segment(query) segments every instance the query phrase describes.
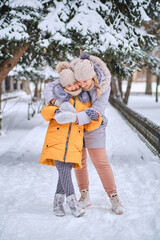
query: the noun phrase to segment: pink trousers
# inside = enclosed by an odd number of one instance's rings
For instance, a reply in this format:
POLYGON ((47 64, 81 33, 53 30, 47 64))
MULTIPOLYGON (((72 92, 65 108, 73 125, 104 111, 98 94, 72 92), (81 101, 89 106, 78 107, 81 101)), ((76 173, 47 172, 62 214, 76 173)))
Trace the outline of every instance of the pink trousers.
MULTIPOLYGON (((113 193, 117 193, 117 191, 113 174, 112 170, 106 155, 106 151, 105 148, 98 148, 96 149, 87 149, 91 159, 98 173, 104 188, 108 195, 109 196, 113 193)), ((87 163, 87 155, 86 148, 84 148, 82 152, 82 169, 75 169, 75 174, 78 184, 79 189, 80 191, 84 189, 89 190, 89 181, 87 163)))

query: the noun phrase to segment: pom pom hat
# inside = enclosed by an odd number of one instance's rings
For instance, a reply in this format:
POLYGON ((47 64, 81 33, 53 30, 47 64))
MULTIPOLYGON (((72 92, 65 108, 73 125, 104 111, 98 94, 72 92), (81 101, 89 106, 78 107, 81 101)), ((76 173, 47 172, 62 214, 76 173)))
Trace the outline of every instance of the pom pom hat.
POLYGON ((74 73, 75 79, 79 81, 86 80, 93 78, 96 74, 96 72, 94 70, 94 65, 90 60, 86 59, 78 59, 78 61, 76 65, 75 64, 74 73))
POLYGON ((68 63, 64 62, 61 62, 57 64, 56 69, 60 76, 60 82, 63 87, 65 87, 70 84, 74 83, 76 81, 74 75, 73 71, 70 69, 68 63))

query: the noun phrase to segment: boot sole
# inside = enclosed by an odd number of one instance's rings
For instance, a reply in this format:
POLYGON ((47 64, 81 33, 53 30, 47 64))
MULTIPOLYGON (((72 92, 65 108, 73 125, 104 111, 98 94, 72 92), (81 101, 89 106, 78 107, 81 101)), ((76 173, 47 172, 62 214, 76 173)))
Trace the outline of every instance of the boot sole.
POLYGON ((54 215, 58 217, 62 217, 66 215, 64 214, 58 214, 54 213, 54 215))
POLYGON ((84 212, 79 215, 74 217, 76 217, 78 218, 84 215, 86 213, 84 212))
POLYGON ((112 209, 113 212, 117 215, 122 215, 123 213, 124 212, 119 213, 116 213, 115 210, 112 209))
POLYGON ((91 206, 93 204, 89 204, 86 206, 81 208, 84 209, 87 207, 91 206))
POLYGON ((124 213, 116 213, 116 215, 122 215, 124 213))

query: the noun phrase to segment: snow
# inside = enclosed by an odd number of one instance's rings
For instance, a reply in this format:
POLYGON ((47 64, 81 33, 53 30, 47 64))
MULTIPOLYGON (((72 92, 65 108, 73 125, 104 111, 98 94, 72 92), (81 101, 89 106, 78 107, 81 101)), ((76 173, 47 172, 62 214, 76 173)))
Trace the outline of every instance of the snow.
MULTIPOLYGON (((145 92, 146 82, 132 82, 131 89, 131 93, 140 93, 144 94, 145 92)), ((127 87, 127 81, 123 81, 122 88, 123 92, 125 92, 127 87)), ((152 82, 152 91, 155 95, 156 89, 156 82, 152 82)))
MULTIPOLYGON (((155 102, 156 98, 155 94, 156 90, 156 82, 153 82, 152 85, 152 90, 153 94, 151 95, 144 95, 145 90, 145 86, 146 86, 145 82, 138 82, 140 83, 133 82, 131 88, 131 93, 139 93, 140 95, 135 96, 131 94, 129 97, 128 105, 127 106, 140 114, 146 117, 155 123, 160 126, 160 94, 158 97, 159 101, 157 102, 155 102)), ((124 92, 125 91, 127 84, 126 82, 123 82, 122 88, 124 92)))
MULTIPOLYGON (((77 219, 72 216, 68 208, 66 208, 66 216, 59 218, 53 215, 52 208, 53 196, 56 188, 57 176, 56 168, 39 164, 39 160, 48 123, 44 121, 40 114, 36 114, 29 122, 27 119, 27 109, 30 98, 26 94, 22 94, 22 96, 8 101, 5 110, 3 125, 3 134, 0 138, 0 190, 1 194, 0 209, 0 240, 28 240, 28 239, 41 240, 47 239, 68 240, 72 239, 77 240, 93 240, 97 239, 104 240, 156 240, 160 239, 160 226, 159 222, 160 210, 160 194, 159 190, 160 180, 160 163, 158 157, 153 154, 141 140, 116 109, 109 104, 106 110, 106 115, 109 121, 106 131, 107 135, 106 148, 107 154, 113 170, 119 195, 125 209, 124 215, 118 216, 111 211, 111 205, 93 165, 88 156, 88 163, 90 182, 90 196, 92 200, 92 206, 87 208, 84 216, 77 219)), ((73 180, 77 197, 79 198, 79 192, 73 170, 73 180)))
MULTIPOLYGON (((62 1, 60 2, 54 1, 55 5, 54 7, 50 7, 47 15, 41 20, 39 24, 39 28, 44 32, 49 32, 54 40, 60 41, 61 45, 68 43, 70 45, 71 41, 69 32, 73 30, 87 37, 86 44, 86 48, 96 52, 105 52, 106 49, 113 48, 114 50, 118 50, 120 46, 123 46, 124 51, 131 51, 132 53, 137 50, 140 51, 139 44, 139 40, 144 43, 146 36, 152 38, 153 36, 146 33, 143 27, 136 27, 131 24, 127 16, 126 16, 119 11, 119 13, 116 12, 117 16, 114 16, 114 12, 112 8, 112 3, 110 2, 103 3, 97 0, 93 1, 85 0, 87 1, 81 1, 79 5, 74 1, 66 3, 66 1, 62 1), (109 19, 114 19, 113 23, 109 19), (96 33, 100 37, 96 38, 96 33), (100 11, 103 14, 99 14, 100 11)), ((145 11, 144 6, 138 1, 133 1, 136 10, 139 14, 140 21, 149 21, 150 19, 147 15, 145 11)), ((138 18, 133 10, 129 8, 131 14, 135 21, 138 18)))
POLYGON ((55 76, 55 78, 59 77, 59 74, 54 70, 53 69, 53 68, 49 66, 45 66, 43 70, 42 69, 42 73, 45 77, 45 79, 54 78, 55 76))
POLYGON ((130 108, 146 117, 155 123, 160 126, 160 95, 159 98, 159 102, 155 102, 155 96, 149 96, 143 95, 145 96, 135 96, 137 97, 131 96, 129 98, 128 107, 130 107, 130 108))
POLYGON ((27 7, 31 8, 38 9, 43 7, 39 0, 26 0, 28 1, 20 0, 9 0, 10 4, 10 5, 12 8, 21 7, 27 7))

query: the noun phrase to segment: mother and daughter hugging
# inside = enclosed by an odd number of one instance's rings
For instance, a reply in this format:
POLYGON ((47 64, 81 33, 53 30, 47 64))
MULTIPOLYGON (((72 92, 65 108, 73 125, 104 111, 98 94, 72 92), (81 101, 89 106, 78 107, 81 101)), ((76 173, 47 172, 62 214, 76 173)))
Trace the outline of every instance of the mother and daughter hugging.
POLYGON ((89 195, 89 181, 87 165, 87 151, 97 171, 103 186, 110 200, 114 212, 119 215, 123 214, 123 207, 119 199, 112 169, 106 155, 106 133, 105 129, 108 121, 105 115, 105 109, 108 103, 111 87, 110 88, 111 77, 110 73, 105 63, 99 58, 95 56, 84 53, 79 57, 69 63, 61 62, 55 67, 61 78, 53 82, 48 83, 43 92, 44 97, 49 104, 40 111, 43 117, 49 124, 44 143, 40 160, 41 164, 56 166, 58 173, 58 179, 56 191, 53 204, 53 211, 56 216, 65 216, 64 202, 66 197, 66 202, 70 209, 72 214, 76 217, 80 217, 85 213, 84 209, 92 204, 89 195), (74 168, 76 178, 81 195, 79 200, 76 199, 71 173, 72 168, 74 168))

